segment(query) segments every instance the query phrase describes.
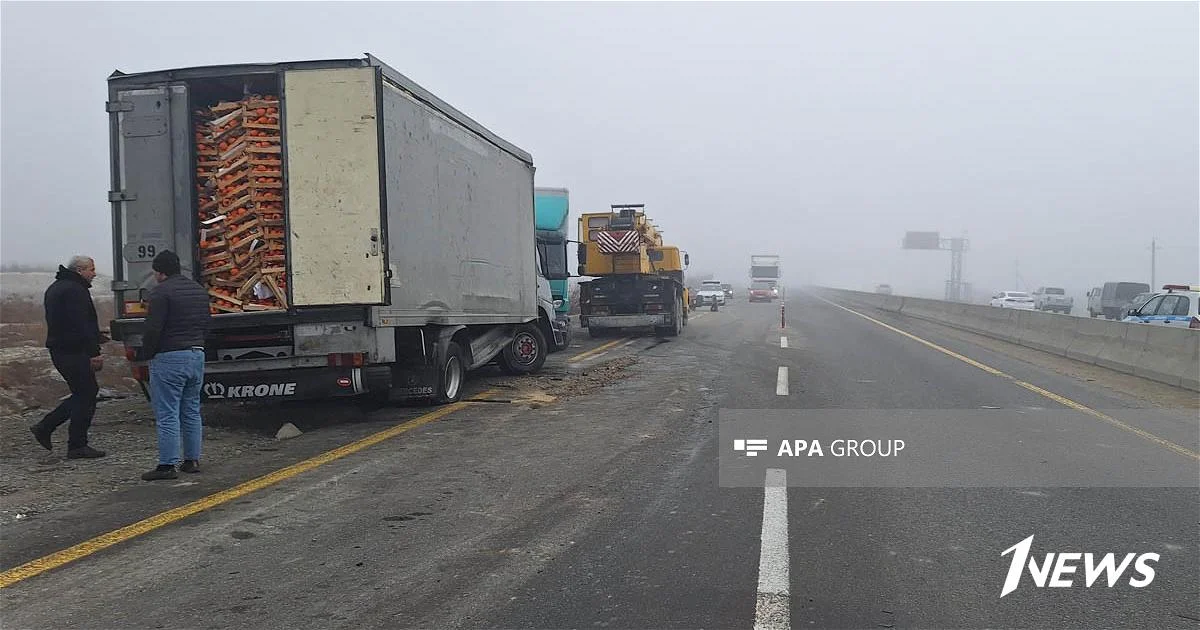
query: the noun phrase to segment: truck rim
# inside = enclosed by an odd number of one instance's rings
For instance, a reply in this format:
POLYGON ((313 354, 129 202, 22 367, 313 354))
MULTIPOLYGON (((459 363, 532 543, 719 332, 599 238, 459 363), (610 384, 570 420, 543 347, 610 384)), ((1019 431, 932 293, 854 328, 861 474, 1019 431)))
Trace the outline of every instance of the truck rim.
POLYGON ((445 390, 445 396, 449 399, 454 399, 457 395, 462 382, 462 371, 460 359, 456 356, 450 356, 446 363, 444 374, 445 390))
POLYGON ((518 363, 522 365, 528 365, 536 361, 538 354, 537 342, 531 334, 527 332, 522 332, 517 335, 513 342, 513 347, 514 355, 518 363))

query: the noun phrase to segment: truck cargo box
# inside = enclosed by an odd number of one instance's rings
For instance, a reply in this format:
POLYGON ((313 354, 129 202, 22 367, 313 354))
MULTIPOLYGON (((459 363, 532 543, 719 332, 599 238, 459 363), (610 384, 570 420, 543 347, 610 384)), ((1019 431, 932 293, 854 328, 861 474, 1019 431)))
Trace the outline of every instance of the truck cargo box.
POLYGON ((165 248, 178 252, 187 273, 210 287, 218 328, 315 318, 319 312, 358 310, 373 326, 516 323, 536 318, 532 158, 371 56, 362 59, 204 67, 134 74, 115 73, 109 78, 111 130, 115 291, 120 319, 141 318, 146 292, 154 284, 150 261, 165 248))

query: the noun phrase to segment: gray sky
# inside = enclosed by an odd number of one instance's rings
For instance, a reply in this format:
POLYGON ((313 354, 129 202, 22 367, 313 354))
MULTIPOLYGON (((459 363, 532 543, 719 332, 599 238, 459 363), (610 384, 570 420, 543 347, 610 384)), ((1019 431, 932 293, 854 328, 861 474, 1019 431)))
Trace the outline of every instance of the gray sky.
POLYGON ((1195 3, 671 4, 510 4, 176 3, 4 4, 2 9, 2 167, 0 258, 9 262, 57 261, 75 252, 94 253, 101 269, 111 269, 105 78, 112 70, 134 71, 226 63, 355 57, 369 51, 535 156, 538 185, 570 187, 574 213, 606 208, 610 203, 643 203, 670 240, 692 254, 693 269, 743 281, 751 253, 780 253, 787 278, 861 288, 888 281, 904 293, 940 295, 950 262, 948 253, 900 251, 904 230, 935 230, 972 239, 964 274, 981 292, 1022 285, 1058 284, 1077 295, 1106 280, 1149 280, 1150 239, 1160 238, 1158 282, 1200 282, 1199 13, 1195 3), (239 21, 210 15, 235 13, 261 26, 250 33, 204 25, 239 21))

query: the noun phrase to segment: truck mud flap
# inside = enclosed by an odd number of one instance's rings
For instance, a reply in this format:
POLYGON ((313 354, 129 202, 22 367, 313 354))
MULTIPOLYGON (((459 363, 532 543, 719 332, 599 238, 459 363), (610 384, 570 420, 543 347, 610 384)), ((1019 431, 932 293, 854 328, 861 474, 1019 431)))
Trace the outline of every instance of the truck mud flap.
POLYGON ((202 392, 203 399, 207 401, 246 400, 306 400, 359 395, 365 391, 361 369, 349 367, 326 367, 271 371, 206 374, 202 392))

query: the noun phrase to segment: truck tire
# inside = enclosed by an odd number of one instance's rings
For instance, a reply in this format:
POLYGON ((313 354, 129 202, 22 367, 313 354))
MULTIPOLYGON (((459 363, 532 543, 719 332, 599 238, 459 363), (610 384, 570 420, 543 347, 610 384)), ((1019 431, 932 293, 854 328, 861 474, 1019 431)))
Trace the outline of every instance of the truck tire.
POLYGON ((660 336, 674 337, 681 334, 683 326, 683 304, 681 299, 677 299, 673 319, 672 325, 663 327, 656 327, 656 333, 660 336))
POLYGON ((438 366, 438 376, 437 389, 433 400, 439 404, 443 404, 457 402, 461 397, 466 375, 466 366, 462 350, 457 342, 451 341, 446 345, 444 353, 438 366))
POLYGON ((518 327, 512 341, 505 346, 498 359, 498 363, 502 371, 511 375, 523 375, 539 371, 546 361, 547 343, 544 335, 537 325, 531 323, 522 325, 518 327))

